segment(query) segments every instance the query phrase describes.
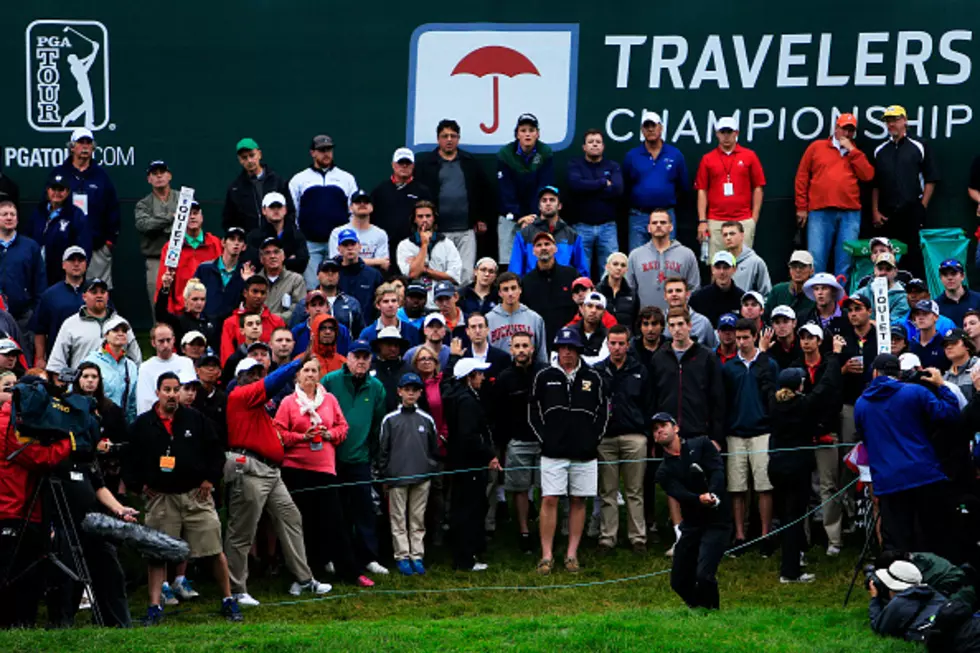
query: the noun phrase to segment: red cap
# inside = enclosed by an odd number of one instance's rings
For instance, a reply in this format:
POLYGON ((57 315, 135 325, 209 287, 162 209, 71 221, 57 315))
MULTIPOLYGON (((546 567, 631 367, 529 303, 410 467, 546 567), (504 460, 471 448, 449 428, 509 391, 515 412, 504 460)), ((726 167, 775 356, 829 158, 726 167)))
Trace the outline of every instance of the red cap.
POLYGON ((836 125, 839 127, 848 126, 852 126, 857 128, 857 118, 853 114, 849 113, 843 113, 837 118, 836 125))
POLYGON ((576 286, 583 286, 589 289, 594 289, 594 284, 590 278, 582 276, 576 279, 572 282, 572 286, 573 290, 576 286))

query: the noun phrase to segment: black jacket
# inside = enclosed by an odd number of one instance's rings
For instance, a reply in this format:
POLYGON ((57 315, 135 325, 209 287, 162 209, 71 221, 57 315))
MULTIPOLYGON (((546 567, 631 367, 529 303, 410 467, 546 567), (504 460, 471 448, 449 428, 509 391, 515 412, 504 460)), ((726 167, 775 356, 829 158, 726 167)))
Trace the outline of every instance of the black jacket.
POLYGON ((707 437, 701 436, 682 440, 681 452, 678 456, 666 455, 656 472, 656 481, 668 496, 677 500, 681 505, 683 524, 687 527, 728 526, 731 519, 730 503, 726 490, 725 465, 718 450, 707 437), (702 505, 699 498, 703 493, 712 493, 720 499, 720 504, 716 507, 702 505), (697 463, 704 472, 704 477, 691 470, 691 465, 697 463))
MULTIPOLYGON (((458 155, 465 182, 470 212, 470 225, 473 226, 478 220, 488 223, 495 222, 496 199, 488 179, 479 161, 470 153, 460 149, 458 155)), ((437 148, 430 152, 419 154, 416 161, 415 173, 416 179, 430 191, 433 200, 438 204, 440 190, 439 173, 441 159, 437 148)))
POLYGON ((203 387, 198 389, 193 407, 210 420, 221 443, 222 447, 227 447, 227 393, 219 387, 214 388, 213 393, 207 394, 203 387))
POLYGON ((222 226, 225 230, 236 225, 248 232, 257 228, 265 222, 261 212, 261 203, 265 194, 272 192, 279 192, 285 197, 287 206, 286 221, 295 223, 295 209, 288 185, 288 181, 265 164, 260 164, 265 174, 261 182, 254 183, 249 174, 243 169, 227 189, 222 215, 222 226))
POLYGON ((183 493, 198 487, 206 480, 217 486, 221 478, 225 460, 222 446, 209 419, 193 408, 178 406, 172 422, 172 436, 167 431, 154 408, 139 416, 130 428, 130 445, 127 449, 127 459, 123 469, 125 481, 128 487, 138 492, 145 486, 157 492, 170 493, 183 493), (168 472, 162 471, 160 464, 162 456, 174 457, 174 468, 168 472))
POLYGON ((803 355, 799 343, 799 338, 794 334, 792 346, 787 350, 778 339, 774 335, 771 345, 766 351, 769 357, 776 363, 780 370, 786 369, 793 366, 796 361, 803 355))
POLYGON ((768 474, 774 482, 810 474, 816 465, 813 447, 815 437, 826 434, 820 427, 821 420, 827 420, 829 415, 838 416, 840 411, 840 391, 841 373, 836 354, 824 360, 826 366, 815 385, 810 384, 808 377, 804 382, 805 394, 794 394, 790 399, 780 401, 781 389, 769 401, 769 416, 771 428, 770 449, 798 449, 794 451, 772 451, 769 455, 768 474))
POLYGON ((578 307, 572 298, 571 290, 573 281, 580 276, 579 272, 573 267, 556 264, 549 271, 543 271, 536 267, 522 278, 522 303, 539 314, 545 323, 547 345, 550 350, 558 330, 570 322, 576 315, 578 307))
POLYGON ((605 276, 596 288, 607 300, 607 306, 606 310, 612 314, 620 325, 633 329, 639 306, 638 299, 633 290, 625 281, 621 282, 619 293, 615 295, 605 276))
POLYGON ((412 235, 414 223, 414 207, 416 202, 422 200, 434 200, 428 187, 415 178, 407 184, 396 186, 389 178, 379 184, 370 194, 374 208, 370 222, 382 229, 387 233, 392 253, 398 243, 412 235))
POLYGON ((848 373, 842 375, 842 399, 843 403, 853 406, 872 379, 872 368, 874 359, 878 352, 878 340, 877 331, 873 323, 863 345, 850 323, 843 334, 847 343, 838 359, 842 366, 851 358, 861 356, 864 364, 864 372, 860 374, 848 373))
POLYGON ((825 411, 813 414, 815 419, 811 422, 814 437, 824 436, 831 433, 840 433, 840 414, 842 407, 842 375, 841 371, 842 359, 831 351, 821 353, 821 360, 817 367, 812 382, 803 355, 790 366, 797 367, 807 372, 804 379, 804 392, 808 394, 813 392, 825 375, 830 374, 832 378, 832 385, 824 391, 822 401, 825 411))
POLYGON ((652 361, 654 357, 662 348, 670 348, 671 338, 662 334, 659 348, 653 352, 646 349, 642 343, 642 335, 638 333, 630 339, 630 354, 635 356, 647 369, 652 376, 652 361))
POLYGON ((532 359, 531 365, 524 368, 511 365, 503 370, 492 387, 490 398, 490 412, 497 446, 503 451, 511 440, 528 443, 538 443, 537 437, 531 427, 529 419, 529 402, 532 383, 537 373, 546 368, 545 364, 532 359))
POLYGON ((620 435, 635 434, 650 435, 650 419, 655 412, 653 388, 646 368, 633 354, 629 354, 622 368, 617 369, 610 359, 606 359, 596 365, 595 369, 602 378, 610 400, 610 414, 605 437, 615 437, 620 435))
POLYGON ((222 322, 212 320, 203 312, 198 318, 185 313, 173 314, 168 309, 169 295, 171 288, 160 287, 155 305, 155 321, 170 325, 174 331, 177 347, 179 352, 181 338, 187 333, 195 330, 200 331, 205 337, 208 345, 216 354, 220 347, 222 322))
POLYGON ((707 318, 716 329, 720 318, 724 313, 732 313, 739 315, 741 307, 741 299, 744 294, 743 290, 739 288, 733 283, 727 291, 721 289, 713 282, 695 291, 691 296, 689 302, 690 307, 707 318))
POLYGON ((536 374, 531 388, 529 417, 530 423, 542 447, 542 455, 553 458, 587 461, 597 459, 597 446, 605 432, 609 414, 609 398, 601 377, 597 371, 582 362, 571 383, 563 370, 557 367, 546 367, 536 374))
POLYGON ((447 450, 447 461, 450 469, 467 469, 487 466, 495 456, 492 433, 485 408, 477 393, 464 383, 455 379, 451 374, 444 374, 440 389, 443 401, 443 412, 448 431, 447 450))
POLYGON ((679 364, 672 347, 664 346, 653 356, 650 366, 656 401, 656 412, 665 411, 676 418, 681 435, 686 439, 705 434, 723 447, 725 443, 724 420, 724 409, 726 402, 721 367, 715 354, 707 348, 695 343, 683 355, 679 364))
MULTIPOLYGON (((296 272, 302 275, 305 271, 310 257, 305 236, 295 227, 295 221, 287 218, 284 224, 283 233, 279 240, 284 252, 286 269, 296 272)), ((261 226, 248 233, 246 241, 247 249, 243 252, 242 259, 252 261, 257 270, 261 270, 260 255, 260 247, 265 238, 277 236, 276 231, 269 222, 263 219, 261 226)))
POLYGON ((500 303, 500 299, 495 286, 485 298, 481 298, 474 289, 474 283, 470 283, 459 290, 459 298, 457 305, 462 311, 467 316, 473 313, 488 314, 494 307, 500 303))
POLYGON ((384 386, 386 394, 386 413, 394 411, 400 403, 400 399, 397 393, 398 384, 403 374, 414 371, 400 356, 394 360, 382 360, 377 358, 373 359, 369 374, 376 377, 384 386))

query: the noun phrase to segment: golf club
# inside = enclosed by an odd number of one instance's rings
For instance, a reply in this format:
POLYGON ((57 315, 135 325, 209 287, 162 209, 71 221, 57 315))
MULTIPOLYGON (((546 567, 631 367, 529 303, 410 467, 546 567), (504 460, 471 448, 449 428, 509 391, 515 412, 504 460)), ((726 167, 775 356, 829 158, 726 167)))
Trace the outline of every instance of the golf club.
POLYGON ((66 26, 62 32, 67 33, 70 31, 81 37, 90 43, 96 46, 96 42, 78 31, 70 26, 66 26))

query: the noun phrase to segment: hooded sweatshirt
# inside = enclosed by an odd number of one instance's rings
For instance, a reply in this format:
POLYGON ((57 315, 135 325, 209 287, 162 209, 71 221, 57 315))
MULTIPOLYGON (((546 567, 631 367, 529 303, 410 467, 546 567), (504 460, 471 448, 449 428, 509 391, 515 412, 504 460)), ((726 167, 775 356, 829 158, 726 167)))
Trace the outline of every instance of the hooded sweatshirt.
POLYGON ((697 290, 700 285, 700 273, 697 259, 693 251, 676 241, 672 241, 663 253, 659 252, 651 241, 633 251, 629 254, 626 277, 626 281, 637 293, 641 307, 656 306, 665 312, 669 309, 664 294, 664 282, 671 277, 681 277, 687 281, 689 291, 697 290))
POLYGON ((341 368, 346 361, 346 357, 337 353, 336 339, 333 345, 324 345, 319 342, 319 329, 324 322, 331 321, 337 328, 337 339, 340 338, 339 322, 331 315, 318 315, 312 321, 310 333, 311 350, 319 362, 321 376, 325 375, 341 368))
POLYGON ((534 253, 534 238, 538 234, 549 230, 556 242, 555 260, 559 264, 573 267, 583 276, 589 277, 589 262, 585 260, 582 238, 577 231, 559 217, 553 228, 549 225, 547 220, 539 217, 534 222, 519 230, 515 236, 508 270, 522 276, 536 267, 537 259, 534 253))
POLYGON ((510 313, 501 305, 495 306, 487 316, 489 334, 488 341, 491 345, 509 353, 511 335, 521 332, 532 333, 535 350, 535 359, 543 364, 547 364, 547 345, 544 321, 540 315, 521 303, 515 312, 510 313))
POLYGON ((752 248, 743 246, 742 251, 736 258, 736 267, 733 277, 734 284, 745 291, 757 291, 765 297, 772 292, 772 284, 767 266, 763 259, 756 254, 752 248))
MULTIPOLYGON (((900 281, 896 281, 888 290, 887 294, 889 303, 889 317, 892 324, 904 321, 909 316, 910 310, 908 303, 906 291, 903 285, 900 281)), ((854 294, 862 296, 870 300, 874 306, 874 298, 870 283, 866 286, 860 289, 854 294)))

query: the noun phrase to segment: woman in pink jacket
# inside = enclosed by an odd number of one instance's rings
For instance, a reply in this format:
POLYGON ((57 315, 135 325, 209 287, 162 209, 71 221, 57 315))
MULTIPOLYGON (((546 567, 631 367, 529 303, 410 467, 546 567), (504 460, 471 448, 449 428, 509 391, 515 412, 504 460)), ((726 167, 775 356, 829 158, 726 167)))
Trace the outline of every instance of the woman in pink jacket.
POLYGON ((355 560, 348 527, 345 523, 336 484, 335 447, 347 437, 348 425, 336 399, 318 383, 321 375, 318 360, 307 352, 302 366, 296 376, 295 392, 283 399, 274 420, 283 440, 285 453, 282 471, 282 478, 303 518, 304 541, 308 563, 311 569, 322 570, 331 561, 338 579, 365 587, 373 586, 373 581, 363 575, 355 560))

